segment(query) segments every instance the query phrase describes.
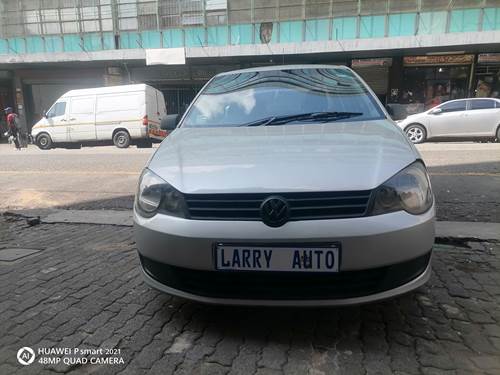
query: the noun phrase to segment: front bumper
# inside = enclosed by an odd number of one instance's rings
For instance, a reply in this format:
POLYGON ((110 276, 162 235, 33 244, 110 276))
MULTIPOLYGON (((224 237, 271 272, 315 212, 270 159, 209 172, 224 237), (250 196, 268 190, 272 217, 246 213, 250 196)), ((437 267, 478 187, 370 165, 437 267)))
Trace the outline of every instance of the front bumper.
POLYGON ((395 296, 409 291, 425 283, 430 276, 430 253, 434 240, 434 207, 425 214, 416 216, 401 212, 375 216, 346 219, 323 220, 290 222, 279 228, 271 228, 261 222, 235 221, 209 221, 189 220, 162 215, 158 215, 148 219, 134 214, 136 239, 146 281, 155 288, 174 295, 207 303, 227 304, 312 306, 356 304, 370 302, 395 296), (260 243, 269 245, 286 242, 309 243, 341 242, 340 273, 324 275, 309 274, 307 278, 295 273, 281 275, 282 284, 275 284, 272 274, 249 272, 250 279, 268 280, 268 290, 259 282, 260 291, 255 289, 250 293, 245 292, 252 283, 246 284, 241 272, 233 272, 227 280, 214 268, 213 245, 220 242, 260 243), (288 280, 291 282, 286 293, 270 293, 288 280), (239 285, 239 289, 224 290, 223 286, 229 284, 239 285), (210 289, 211 284, 220 286, 210 289), (339 284, 344 287, 334 289, 339 284), (198 287, 192 284, 198 281, 198 287), (204 285, 210 288, 199 288, 204 285))
POLYGON ((180 297, 204 303, 230 305, 275 306, 336 306, 368 303, 394 297, 408 292, 421 286, 427 282, 431 273, 431 252, 423 256, 401 264, 369 270, 341 272, 329 275, 309 274, 291 274, 261 273, 257 279, 253 272, 223 273, 208 271, 195 271, 169 266, 141 257, 143 276, 149 285, 163 292, 180 297))

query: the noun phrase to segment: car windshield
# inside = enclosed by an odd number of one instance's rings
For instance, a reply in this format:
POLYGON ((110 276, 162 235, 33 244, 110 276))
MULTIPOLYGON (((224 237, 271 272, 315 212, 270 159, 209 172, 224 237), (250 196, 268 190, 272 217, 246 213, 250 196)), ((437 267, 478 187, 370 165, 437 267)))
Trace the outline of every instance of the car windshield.
POLYGON ((261 126, 341 121, 363 121, 386 118, 380 107, 366 87, 349 69, 340 68, 317 68, 273 70, 227 74, 216 77, 208 84, 197 98, 186 115, 181 126, 192 127, 261 126))

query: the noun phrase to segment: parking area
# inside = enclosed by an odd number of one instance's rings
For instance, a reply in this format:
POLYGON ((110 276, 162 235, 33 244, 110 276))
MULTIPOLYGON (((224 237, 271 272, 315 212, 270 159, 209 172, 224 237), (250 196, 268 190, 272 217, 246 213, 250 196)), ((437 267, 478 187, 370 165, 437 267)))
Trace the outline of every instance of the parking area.
POLYGON ((496 374, 500 371, 500 244, 481 241, 437 244, 434 250, 433 276, 427 285, 414 292, 386 302, 354 307, 318 309, 219 307, 189 302, 157 292, 145 285, 140 274, 131 228, 106 225, 66 224, 42 224, 31 226, 18 217, 4 216, 0 222, 0 267, 1 293, 0 312, 0 374, 41 374, 59 372, 82 374, 307 374, 496 374), (15 355, 22 346, 32 348, 36 354, 31 366, 20 366, 15 355), (15 261, 5 261, 5 251, 10 248, 40 250, 15 261), (109 359, 107 363, 79 363, 75 358, 96 359, 92 353, 112 348, 120 351, 97 356, 109 359), (50 348, 95 349, 85 354, 50 354, 50 348), (109 358, 117 358, 111 365, 109 358))

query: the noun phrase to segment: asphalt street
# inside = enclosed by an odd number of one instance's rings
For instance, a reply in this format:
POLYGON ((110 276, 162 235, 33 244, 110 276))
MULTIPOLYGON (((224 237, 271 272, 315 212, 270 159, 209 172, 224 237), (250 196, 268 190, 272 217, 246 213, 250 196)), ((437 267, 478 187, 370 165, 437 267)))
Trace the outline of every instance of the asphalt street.
MULTIPOLYGON (((33 208, 116 209, 127 209, 131 207, 138 177, 141 170, 155 149, 139 149, 132 147, 124 150, 113 147, 86 147, 76 150, 58 149, 43 151, 34 146, 19 152, 9 145, 4 144, 0 146, 0 182, 1 190, 0 211, 33 208)), ((417 146, 431 172, 431 178, 437 202, 439 220, 464 221, 500 222, 500 143, 427 143, 417 146)))

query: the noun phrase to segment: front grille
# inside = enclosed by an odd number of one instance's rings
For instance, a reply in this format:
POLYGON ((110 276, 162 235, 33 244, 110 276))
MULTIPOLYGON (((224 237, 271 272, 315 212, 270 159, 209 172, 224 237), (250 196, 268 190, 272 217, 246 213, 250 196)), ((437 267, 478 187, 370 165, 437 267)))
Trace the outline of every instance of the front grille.
POLYGON ((265 193, 213 194, 188 194, 184 196, 186 201, 190 218, 201 220, 237 220, 254 221, 261 220, 260 207, 263 201, 271 195, 283 197, 288 201, 291 211, 289 221, 360 217, 366 214, 371 191, 326 192, 275 193, 265 193))
POLYGON ((230 272, 194 270, 172 266, 151 260, 142 256, 140 257, 143 268, 152 277, 161 283, 172 288, 196 295, 217 298, 290 300, 354 298, 378 293, 398 287, 414 279, 424 272, 430 260, 431 252, 406 262, 388 266, 365 270, 353 271, 344 271, 329 274, 321 273, 263 272, 241 271, 230 272))

